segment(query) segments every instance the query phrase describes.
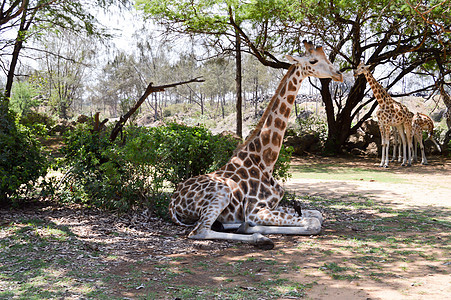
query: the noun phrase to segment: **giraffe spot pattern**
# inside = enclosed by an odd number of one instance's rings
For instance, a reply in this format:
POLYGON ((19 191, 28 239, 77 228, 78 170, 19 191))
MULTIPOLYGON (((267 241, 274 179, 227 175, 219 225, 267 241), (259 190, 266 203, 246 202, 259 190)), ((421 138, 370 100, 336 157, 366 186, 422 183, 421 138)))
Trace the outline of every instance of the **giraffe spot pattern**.
MULTIPOLYGON (((190 235, 194 235, 205 226, 211 226, 216 219, 230 222, 243 221, 245 213, 243 209, 250 213, 249 218, 263 223, 282 224, 295 224, 287 223, 287 219, 296 219, 292 222, 299 222, 294 216, 286 216, 281 212, 272 210, 277 208, 283 193, 283 189, 274 179, 271 174, 271 170, 267 168, 275 162, 278 156, 284 133, 287 125, 286 121, 290 115, 291 107, 295 101, 295 95, 289 94, 285 97, 287 91, 295 92, 302 79, 294 78, 294 72, 299 78, 301 74, 300 69, 290 67, 286 81, 280 85, 279 93, 276 97, 263 127, 254 139, 236 154, 226 165, 216 172, 192 178, 179 185, 171 200, 171 218, 179 217, 190 224, 198 224, 190 235), (243 203, 248 203, 245 207, 243 203)), ((310 72, 307 67, 305 72, 310 72)))
POLYGON ((276 161, 277 157, 277 152, 271 150, 273 149, 269 148, 268 148, 263 151, 263 161, 268 165, 276 161))
POLYGON ((280 96, 284 97, 283 96, 285 95, 286 91, 286 82, 282 87, 280 92, 280 96))
POLYGON ((282 138, 280 134, 276 132, 274 132, 272 136, 272 144, 277 147, 280 147, 281 145, 281 140, 282 138))
POLYGON ((269 144, 270 140, 270 133, 269 131, 265 131, 261 133, 261 141, 263 146, 265 146, 269 144))
POLYGON ((287 105, 285 103, 281 103, 279 110, 279 114, 284 115, 287 109, 287 105))

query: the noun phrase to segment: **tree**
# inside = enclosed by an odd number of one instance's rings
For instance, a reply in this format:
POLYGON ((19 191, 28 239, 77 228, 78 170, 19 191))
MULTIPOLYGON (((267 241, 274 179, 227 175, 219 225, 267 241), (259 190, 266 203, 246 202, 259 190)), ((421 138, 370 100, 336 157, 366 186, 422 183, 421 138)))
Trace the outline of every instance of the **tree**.
POLYGON ((242 137, 242 74, 241 65, 241 36, 231 24, 230 26, 229 19, 233 19, 237 24, 241 23, 244 4, 239 1, 227 0, 229 1, 199 1, 195 2, 186 0, 182 1, 156 0, 137 0, 136 3, 137 8, 144 11, 148 16, 153 18, 158 23, 166 27, 166 32, 193 35, 199 35, 205 38, 202 43, 211 49, 214 48, 221 54, 234 53, 235 57, 236 74, 235 78, 236 82, 236 94, 237 124, 236 133, 242 137))
POLYGON ((140 92, 145 88, 145 84, 142 82, 141 73, 137 71, 138 64, 134 57, 123 52, 119 52, 103 67, 102 72, 103 76, 99 78, 97 83, 93 88, 93 101, 99 103, 103 104, 103 107, 109 107, 109 116, 117 117, 128 110, 128 106, 130 105, 130 100, 138 98, 140 92))
MULTIPOLYGON (((301 49, 301 41, 308 38, 327 47, 330 61, 341 66, 342 71, 349 71, 363 61, 377 69, 382 74, 382 78, 378 78, 388 90, 422 65, 434 62, 436 54, 449 66, 449 29, 451 24, 448 2, 432 1, 426 19, 408 4, 407 0, 359 1, 351 0, 341 1, 337 0, 325 1, 306 0, 301 2, 292 0, 266 1, 233 1, 234 7, 227 1, 179 1, 172 4, 167 1, 162 1, 138 0, 138 7, 154 16, 158 16, 171 29, 183 28, 194 34, 210 33, 227 39, 235 32, 239 33, 247 51, 256 57, 262 64, 275 68, 288 68, 288 63, 278 60, 277 56, 282 53, 292 53, 301 49)), ((367 91, 365 78, 361 77, 354 81, 346 97, 334 98, 336 92, 331 89, 341 87, 332 85, 330 80, 322 79, 319 87, 326 110, 329 131, 325 149, 330 153, 337 153, 348 137, 358 129, 362 123, 370 117, 378 103, 373 99, 363 101, 367 91), (371 107, 360 119, 356 120, 366 106, 371 107)), ((408 94, 432 89, 433 83, 427 86, 409 90, 408 94)))
POLYGON ((46 50, 38 60, 40 69, 38 71, 41 89, 47 99, 49 104, 61 118, 68 119, 70 115, 70 111, 77 102, 81 108, 83 101, 83 96, 91 77, 91 71, 93 68, 96 52, 96 45, 88 38, 81 35, 76 35, 70 32, 64 31, 60 31, 59 33, 47 35, 47 39, 37 45, 46 50))
MULTIPOLYGON (((105 32, 99 27, 95 18, 88 12, 89 8, 86 2, 79 0, 68 1, 64 0, 16 0, 10 1, 4 0, 0 8, 0 40, 1 46, 0 59, 0 63, 7 76, 4 95, 7 102, 10 97, 12 86, 15 76, 16 68, 19 62, 19 57, 27 41, 32 37, 36 37, 50 31, 64 29, 79 33, 81 32, 98 36, 106 36, 105 32), (14 37, 9 37, 11 32, 15 33, 14 37)), ((104 8, 111 4, 120 3, 127 3, 127 0, 96 0, 94 5, 104 8)))

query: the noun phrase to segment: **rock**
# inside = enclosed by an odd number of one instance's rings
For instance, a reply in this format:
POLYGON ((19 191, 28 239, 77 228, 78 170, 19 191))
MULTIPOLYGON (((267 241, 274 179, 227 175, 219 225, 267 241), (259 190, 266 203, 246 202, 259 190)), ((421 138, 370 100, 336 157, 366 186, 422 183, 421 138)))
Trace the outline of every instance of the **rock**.
POLYGON ((305 133, 300 136, 294 135, 286 136, 284 141, 284 145, 293 147, 294 151, 293 153, 297 155, 304 155, 307 153, 317 152, 320 148, 320 139, 316 135, 307 133, 305 133))
POLYGON ((366 149, 366 155, 368 156, 377 157, 379 152, 378 151, 378 145, 374 142, 370 142, 366 149))
POLYGON ((439 122, 441 121, 446 111, 446 107, 445 109, 442 109, 437 112, 432 113, 430 116, 433 121, 438 123, 439 122))

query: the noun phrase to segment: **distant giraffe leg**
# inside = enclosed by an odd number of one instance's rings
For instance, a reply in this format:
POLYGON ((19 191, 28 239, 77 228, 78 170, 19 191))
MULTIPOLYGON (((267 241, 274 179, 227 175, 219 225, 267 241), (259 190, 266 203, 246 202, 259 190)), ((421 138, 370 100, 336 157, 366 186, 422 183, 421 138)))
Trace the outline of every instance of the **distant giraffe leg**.
MULTIPOLYGON (((422 137, 422 133, 420 132, 416 132, 415 134, 415 138, 419 144, 421 152, 422 158, 421 163, 422 165, 426 165, 428 164, 425 153, 423 141, 422 137)), ((415 152, 417 152, 417 151, 416 142, 415 145, 415 152)))
POLYGON ((397 150, 399 142, 399 135, 396 129, 394 129, 393 132, 393 155, 391 161, 392 162, 394 162, 396 158, 397 150))
POLYGON ((399 132, 402 143, 403 149, 403 160, 401 165, 404 166, 406 165, 407 161, 407 154, 408 148, 407 143, 406 136, 404 132, 404 129, 402 125, 398 125, 397 128, 398 132, 399 132))
POLYGON ((382 125, 379 125, 381 133, 382 155, 380 166, 380 167, 384 167, 386 168, 388 167, 389 159, 389 148, 390 130, 390 126, 381 124, 382 125))
POLYGON ((413 141, 412 126, 411 121, 408 123, 404 123, 404 125, 402 125, 404 128, 406 137, 407 155, 407 166, 411 166, 413 153, 413 141))

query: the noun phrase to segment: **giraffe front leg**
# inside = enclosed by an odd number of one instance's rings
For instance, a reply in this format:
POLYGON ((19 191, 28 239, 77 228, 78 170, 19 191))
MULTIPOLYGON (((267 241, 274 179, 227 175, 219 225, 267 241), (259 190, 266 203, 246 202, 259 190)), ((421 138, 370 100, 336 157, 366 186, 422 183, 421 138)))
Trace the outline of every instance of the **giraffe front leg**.
MULTIPOLYGON (((205 205, 200 208, 201 213, 196 225, 187 238, 194 239, 205 240, 216 239, 223 240, 240 241, 250 243, 261 249, 267 250, 274 248, 274 243, 268 238, 259 233, 254 233, 251 235, 222 232, 218 232, 211 229, 212 226, 224 209, 230 204, 232 195, 230 188, 224 187, 214 193, 214 198, 210 197, 210 201, 205 201, 205 205)), ((203 196, 207 197, 208 195, 203 196)))
POLYGON ((319 219, 315 217, 297 217, 265 208, 266 209, 260 209, 259 211, 248 216, 248 221, 241 226, 238 232, 243 233, 277 234, 300 235, 315 235, 321 233, 321 224, 319 219))
POLYGON ((423 165, 427 165, 428 164, 425 153, 424 146, 422 139, 422 137, 418 137, 418 140, 420 147, 422 158, 421 164, 423 165))
POLYGON ((388 166, 389 156, 388 158, 389 152, 389 146, 390 130, 390 126, 385 126, 387 125, 380 124, 379 128, 381 133, 381 151, 382 153, 381 162, 379 166, 387 168, 388 166))
POLYGON ((297 209, 290 208, 286 207, 282 207, 278 206, 275 210, 276 211, 287 214, 288 215, 292 215, 297 217, 312 218, 317 218, 320 222, 320 224, 322 224, 324 220, 324 219, 321 212, 317 210, 310 210, 300 209, 300 207, 297 209))

